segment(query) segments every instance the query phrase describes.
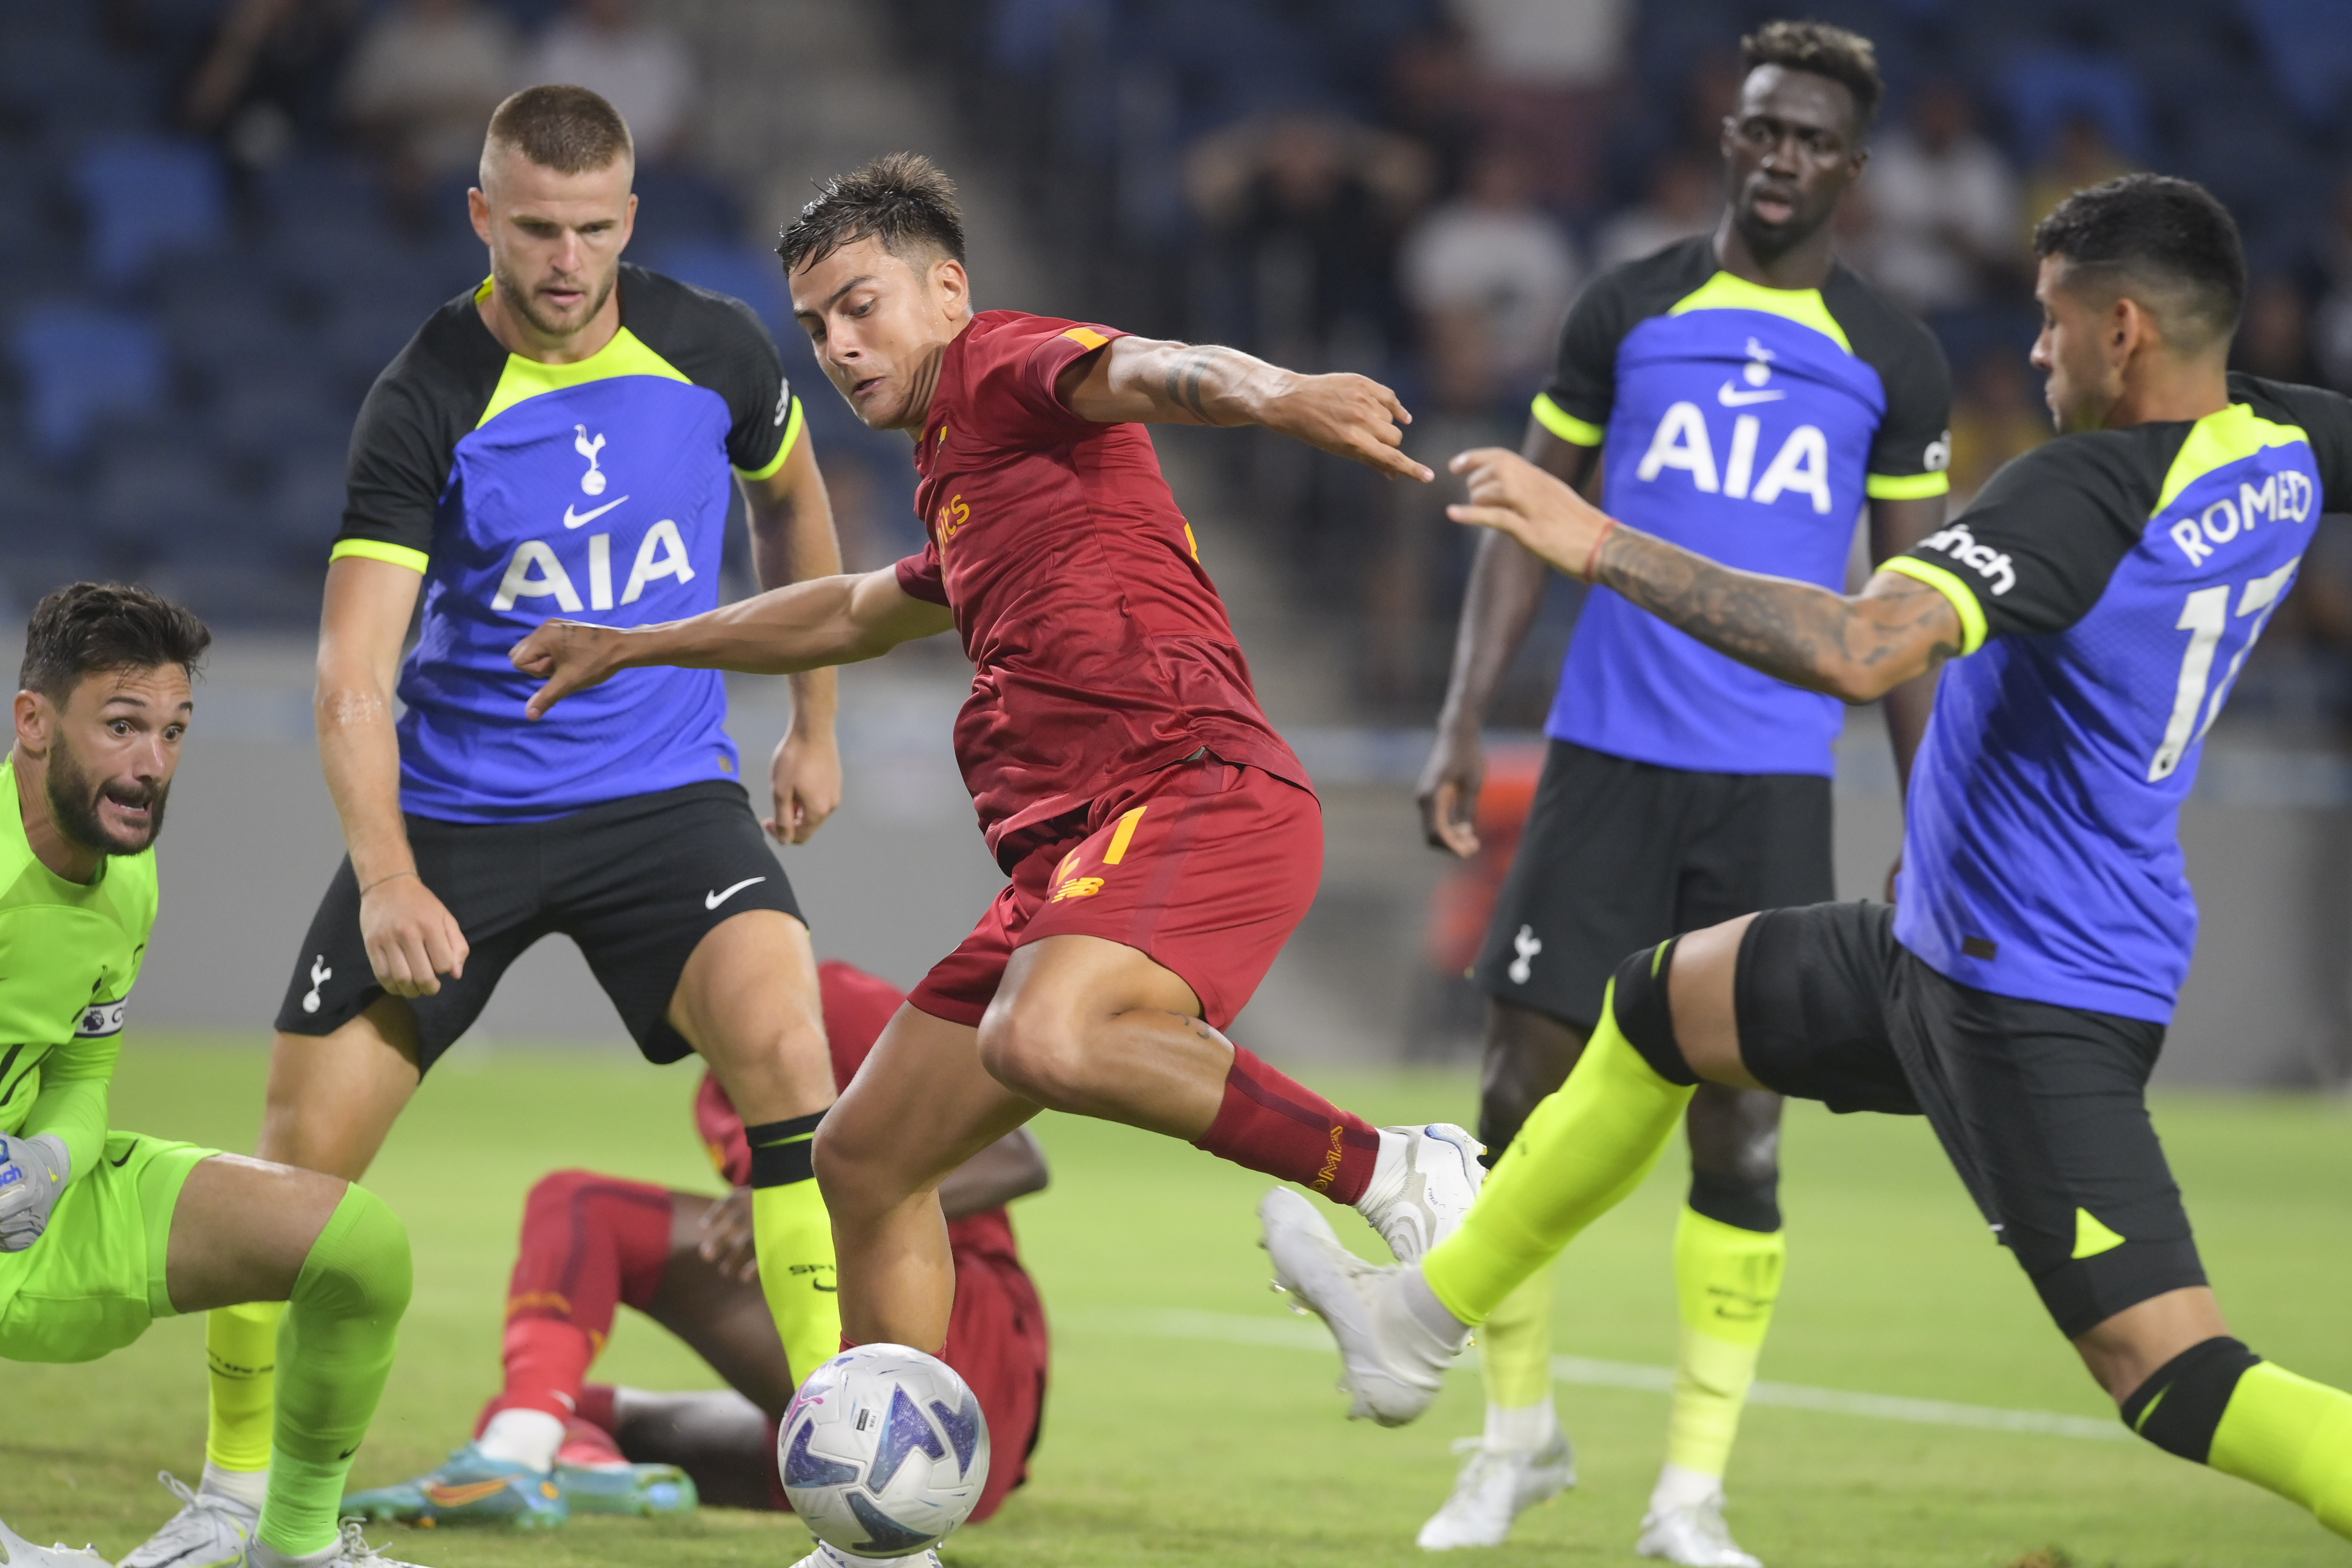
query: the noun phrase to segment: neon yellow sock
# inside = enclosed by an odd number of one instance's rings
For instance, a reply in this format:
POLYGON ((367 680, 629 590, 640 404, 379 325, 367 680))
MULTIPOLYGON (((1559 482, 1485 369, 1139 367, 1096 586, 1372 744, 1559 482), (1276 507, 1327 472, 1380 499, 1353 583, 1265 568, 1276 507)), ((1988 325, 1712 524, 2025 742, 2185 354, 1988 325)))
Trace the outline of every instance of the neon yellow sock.
POLYGON ((1552 1396, 1551 1356, 1552 1272, 1539 1268, 1490 1311, 1476 1335, 1486 1396, 1489 1405, 1507 1410, 1521 1410, 1549 1403, 1552 1396))
POLYGON ((1675 1238, 1675 1272, 1682 1325, 1667 1445, 1667 1463, 1700 1474, 1720 1478, 1726 1470, 1786 1266, 1784 1232, 1759 1233, 1725 1224, 1684 1206, 1675 1238))
POLYGON ((396 1331, 412 1292, 412 1267, 406 1232, 386 1205, 362 1187, 350 1186, 313 1244, 291 1292, 278 1340, 279 1382, 268 1492, 256 1533, 258 1540, 278 1552, 298 1556, 320 1552, 337 1540, 341 1500, 353 1457, 364 1438, 394 1358, 396 1331))
POLYGON ((214 1466, 227 1471, 257 1472, 269 1468, 275 1398, 275 1370, 279 1324, 286 1311, 286 1303, 257 1303, 212 1310, 206 1316, 205 1335, 209 1381, 206 1458, 214 1466))
POLYGON ((2214 1436, 2209 1461, 2212 1468, 2270 1489, 2309 1510, 2326 1529, 2352 1539, 2352 1395, 2263 1362, 2245 1372, 2233 1391, 2214 1436))
POLYGON ((1544 1267, 1583 1228, 1633 1191, 1657 1160, 1695 1090, 1659 1077, 1628 1041, 1613 1017, 1613 982, 1598 1025, 1568 1082, 1537 1107, 1486 1182, 1478 1200, 1454 1234, 1425 1256, 1421 1268, 1433 1293, 1456 1318, 1474 1326, 1484 1322, 1516 1288, 1544 1267))
POLYGON ((753 1190, 754 1237, 762 1289, 777 1324, 792 1376, 796 1384, 822 1363, 839 1353, 841 1337, 833 1235, 817 1182, 811 1178, 753 1190))

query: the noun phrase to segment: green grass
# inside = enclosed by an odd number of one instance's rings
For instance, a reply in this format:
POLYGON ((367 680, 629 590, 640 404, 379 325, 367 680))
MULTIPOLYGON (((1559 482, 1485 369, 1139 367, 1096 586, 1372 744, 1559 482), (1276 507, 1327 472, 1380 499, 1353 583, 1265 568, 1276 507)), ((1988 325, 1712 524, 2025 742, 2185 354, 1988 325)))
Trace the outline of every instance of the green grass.
MULTIPOLYGON (((1423 1563, 1411 1537, 1451 1482, 1449 1440, 1479 1426, 1476 1377, 1458 1373, 1433 1415, 1402 1432, 1344 1423, 1330 1352, 1165 1336, 1171 1310, 1290 1321, 1266 1289, 1251 1208, 1265 1182, 1164 1140, 1051 1116, 1039 1124, 1056 1178, 1017 1218, 1055 1330, 1055 1383, 1031 1483, 993 1521, 956 1539, 949 1558, 965 1568, 1423 1563)), ((1984 1432, 1759 1406, 1748 1415, 1730 1479, 1738 1534, 1774 1568, 2001 1567, 2038 1552, 2077 1568, 2342 1563, 2345 1548, 2285 1503, 2137 1444, 1984 1432)), ((1829 1115, 1794 1109, 1785 1143, 1791 1266, 1763 1372, 1780 1382, 2098 1416, 2109 1414, 2006 1255, 1994 1247, 1919 1121, 1829 1115)), ((418 1281, 397 1371, 355 1476, 369 1485, 416 1473, 458 1440, 496 1377, 499 1304, 525 1187, 563 1163, 709 1187, 687 1114, 692 1079, 604 1056, 468 1056, 461 1050, 424 1089, 372 1178, 415 1236, 418 1281)), ((2341 1304, 2352 1292, 2352 1120, 2339 1105, 2300 1100, 2171 1096, 2158 1113, 2235 1331, 2261 1352, 2310 1376, 2352 1384, 2341 1304)), ((204 1387, 200 1324, 174 1320, 115 1358, 89 1366, 0 1368, 0 1516, 25 1535, 128 1551, 162 1515, 159 1465, 192 1476, 200 1464, 204 1387)), ((1634 1561, 1630 1546, 1661 1449, 1664 1400, 1649 1393, 1576 1387, 1560 1390, 1583 1477, 1575 1493, 1525 1518, 1511 1546, 1465 1559, 1471 1568, 1634 1561)), ((1658 1365, 1673 1354, 1669 1245, 1681 1161, 1670 1155, 1660 1176, 1584 1238, 1560 1267, 1559 1350, 1658 1365)), ((792 1563, 806 1539, 790 1520, 708 1510, 684 1527, 592 1521, 549 1538, 392 1531, 391 1549, 444 1568, 792 1563)), ((256 1127, 265 1060, 259 1049, 149 1036, 131 1042, 115 1096, 117 1125, 245 1149, 256 1127)), ((1467 1075, 1321 1074, 1319 1085, 1379 1121, 1469 1116, 1467 1075)), ((625 1316, 600 1374, 651 1386, 709 1386, 709 1375, 661 1331, 625 1316)))

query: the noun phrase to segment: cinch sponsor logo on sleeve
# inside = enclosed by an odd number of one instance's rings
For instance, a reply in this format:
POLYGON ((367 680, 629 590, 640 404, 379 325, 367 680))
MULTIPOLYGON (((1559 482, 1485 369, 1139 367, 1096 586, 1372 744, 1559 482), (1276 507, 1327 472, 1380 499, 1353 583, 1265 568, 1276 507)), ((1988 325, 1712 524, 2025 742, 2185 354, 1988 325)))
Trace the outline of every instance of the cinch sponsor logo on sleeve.
POLYGON ((75 1034, 77 1038, 110 1037, 120 1033, 123 1027, 128 998, 107 1004, 94 1004, 82 1010, 77 1020, 75 1034))
POLYGON ((1968 566, 1988 580, 1991 594, 1999 596, 2015 588, 2017 578, 2011 555, 1977 542, 1965 523, 1955 522, 1923 542, 1921 548, 1942 552, 1957 563, 1968 566))
POLYGON ((2256 528, 2261 521, 2304 522, 2312 517, 2315 498, 2313 479, 2299 471, 2284 470, 2266 477, 2260 487, 2242 481, 2236 498, 2223 497, 2168 524, 2166 531, 2191 565, 2198 565, 2215 553, 2215 549, 2256 528))

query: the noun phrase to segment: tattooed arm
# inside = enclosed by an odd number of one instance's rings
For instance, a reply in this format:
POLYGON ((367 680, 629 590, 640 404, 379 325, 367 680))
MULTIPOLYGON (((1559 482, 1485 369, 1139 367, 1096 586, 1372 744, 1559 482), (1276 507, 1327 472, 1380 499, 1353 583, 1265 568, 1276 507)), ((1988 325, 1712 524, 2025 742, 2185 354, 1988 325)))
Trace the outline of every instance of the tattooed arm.
POLYGON ((1732 569, 1633 529, 1617 525, 1560 481, 1507 450, 1489 448, 1462 453, 1450 466, 1469 481, 1469 501, 1447 509, 1454 521, 1503 531, 1561 571, 1604 584, 1708 646, 1773 677, 1854 703, 1870 702, 1961 652, 1963 635, 1958 615, 1941 593, 1910 577, 1882 570, 1855 595, 1843 595, 1808 584, 1732 569))
POLYGON ((1261 425, 1326 451, 1363 463, 1388 476, 1431 481, 1433 473, 1402 452, 1402 428, 1412 417, 1389 388, 1366 377, 1347 374, 1307 375, 1293 373, 1234 349, 1130 337, 1120 337, 1066 367, 1056 381, 1056 393, 1070 411, 1096 423, 1146 422, 1221 426, 1261 425))

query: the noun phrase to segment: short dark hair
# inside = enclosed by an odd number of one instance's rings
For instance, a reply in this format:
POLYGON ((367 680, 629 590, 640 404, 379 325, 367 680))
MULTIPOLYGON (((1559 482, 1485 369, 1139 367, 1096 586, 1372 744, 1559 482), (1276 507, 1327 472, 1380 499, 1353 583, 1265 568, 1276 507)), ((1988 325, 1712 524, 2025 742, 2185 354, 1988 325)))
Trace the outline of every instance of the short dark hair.
POLYGON ((1846 86, 1854 105, 1857 128, 1866 129, 1874 120, 1885 89, 1873 42, 1857 33, 1814 20, 1783 20, 1769 22, 1741 40, 1742 63, 1748 72, 1768 65, 1827 78, 1846 86))
POLYGON ((829 179, 781 235, 777 251, 788 273, 862 239, 873 238, 901 259, 928 249, 961 262, 966 258, 963 219, 953 182, 931 161, 919 153, 901 153, 882 156, 846 174, 829 179))
POLYGON ((2238 228, 2228 209, 2204 187, 2189 180, 2136 173, 2076 192, 2043 218, 2033 232, 2036 257, 2063 258, 2069 276, 2087 269, 2110 276, 2120 292, 2147 289, 2150 297, 2140 301, 2158 315, 2177 347, 2194 352, 2234 333, 2247 291, 2247 265, 2238 228))
POLYGON ((485 163, 495 149, 511 148, 533 164, 567 176, 605 168, 617 157, 634 158, 634 141, 624 119, 604 98, 583 87, 551 84, 530 87, 505 99, 491 114, 484 149, 485 163))
POLYGON ((139 586, 81 581, 49 592, 36 606, 28 626, 19 686, 64 705, 78 683, 93 673, 152 668, 167 664, 180 664, 193 678, 212 639, 210 631, 194 613, 139 586))

